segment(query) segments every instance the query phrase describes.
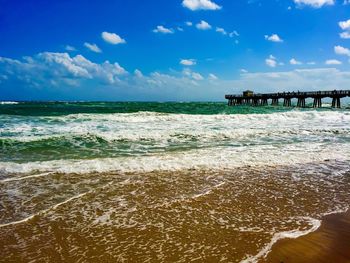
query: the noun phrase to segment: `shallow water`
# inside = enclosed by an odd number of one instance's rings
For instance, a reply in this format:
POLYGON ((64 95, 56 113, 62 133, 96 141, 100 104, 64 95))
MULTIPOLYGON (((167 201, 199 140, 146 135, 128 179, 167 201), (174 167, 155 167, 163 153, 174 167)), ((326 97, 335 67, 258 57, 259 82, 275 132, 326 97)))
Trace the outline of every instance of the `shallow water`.
POLYGON ((226 262, 254 261, 268 252, 273 242, 281 237, 302 235, 317 227, 323 214, 347 209, 350 195, 350 112, 346 110, 288 110, 284 108, 228 108, 221 103, 177 104, 139 104, 140 112, 133 103, 130 111, 124 103, 87 104, 81 103, 44 103, 0 104, 0 262, 58 261, 79 262, 119 261, 124 262, 187 262, 191 261, 226 262), (180 114, 171 113, 175 108, 180 114), (75 106, 76 112, 70 113, 75 106))
POLYGON ((329 214, 322 218, 322 225, 315 231, 295 239, 283 239, 279 241, 272 247, 272 251, 262 260, 259 262, 283 262, 287 263, 298 262, 317 262, 321 263, 338 262, 349 262, 350 256, 349 243, 350 245, 350 210, 345 213, 335 213, 329 214))

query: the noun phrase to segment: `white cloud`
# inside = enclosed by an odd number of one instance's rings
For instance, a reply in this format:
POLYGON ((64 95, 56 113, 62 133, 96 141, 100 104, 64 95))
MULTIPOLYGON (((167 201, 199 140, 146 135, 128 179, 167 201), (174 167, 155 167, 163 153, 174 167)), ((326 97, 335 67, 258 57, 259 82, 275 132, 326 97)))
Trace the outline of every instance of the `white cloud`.
POLYGON ((102 32, 101 36, 105 42, 106 41, 108 43, 115 45, 120 44, 124 44, 126 43, 125 39, 122 38, 118 35, 114 33, 104 32, 102 32))
POLYGON ((234 31, 229 33, 229 37, 233 38, 233 37, 237 36, 238 38, 239 34, 237 31, 234 31))
POLYGON ((340 37, 343 39, 350 39, 350 32, 342 32, 341 34, 340 32, 340 37))
POLYGON ((227 35, 227 33, 224 28, 216 27, 216 32, 218 32, 224 35, 227 35))
POLYGON ((273 67, 273 68, 277 66, 277 61, 275 57, 271 55, 270 54, 269 58, 265 59, 266 66, 267 64, 269 67, 273 67))
POLYGON ((181 32, 183 32, 185 30, 181 27, 177 27, 177 30, 181 32))
POLYGON ((346 21, 343 21, 339 22, 339 25, 341 29, 346 30, 350 30, 350 19, 346 21))
POLYGON ((219 27, 216 27, 216 32, 221 33, 221 34, 226 36, 226 35, 231 38, 238 37, 239 35, 240 34, 236 31, 233 31, 229 33, 223 28, 219 27))
POLYGON ((91 44, 87 42, 85 42, 84 45, 85 47, 89 49, 89 50, 94 52, 96 53, 100 53, 103 51, 95 44, 91 44))
POLYGON ((222 7, 217 4, 211 0, 183 0, 182 4, 183 6, 184 7, 189 9, 193 11, 200 10, 220 10, 222 7))
POLYGON ((211 80, 218 80, 218 78, 215 74, 211 73, 208 75, 208 79, 211 80))
POLYGON ((306 63, 309 65, 316 65, 316 62, 312 61, 306 63))
POLYGON ((168 34, 172 34, 174 33, 173 29, 170 29, 165 27, 161 25, 160 25, 156 27, 157 28, 152 31, 155 33, 159 33, 168 34))
POLYGON ((185 68, 182 72, 184 76, 191 78, 194 80, 198 80, 196 81, 202 80, 204 79, 202 75, 200 73, 194 72, 190 69, 189 68, 185 68))
POLYGON ((196 65, 196 60, 194 59, 182 59, 181 61, 180 59, 180 64, 187 66, 191 66, 196 65))
POLYGON ((28 57, 22 62, 20 61, 7 63, 7 66, 12 68, 14 76, 19 81, 23 81, 21 76, 16 76, 16 72, 26 77, 26 82, 30 85, 42 84, 43 85, 52 85, 51 80, 58 86, 61 85, 71 85, 71 83, 80 83, 85 81, 89 81, 101 84, 101 85, 114 84, 120 81, 119 77, 127 75, 127 71, 117 63, 111 63, 108 61, 98 64, 92 62, 81 55, 77 55, 72 57, 67 53, 60 53, 44 52, 32 57, 28 57))
POLYGON ((338 23, 340 28, 343 30, 345 30, 344 32, 340 33, 340 37, 344 39, 350 39, 350 18, 349 20, 343 21, 342 21, 338 23))
POLYGON ((202 75, 200 73, 194 72, 192 74, 192 78, 195 80, 203 80, 204 79, 202 75))
POLYGON ((264 36, 266 40, 274 42, 283 42, 283 41, 277 34, 273 34, 270 36, 266 35, 264 36))
POLYGON ((240 73, 244 73, 242 74, 247 73, 249 72, 245 69, 240 69, 240 73))
POLYGON ((142 78, 143 77, 143 73, 139 70, 137 68, 134 72, 134 75, 139 78, 142 78))
POLYGON ((66 45, 65 48, 66 51, 76 51, 78 50, 74 47, 70 45, 66 45))
POLYGON ((298 61, 294 58, 293 58, 289 61, 291 65, 300 65, 303 63, 299 61, 298 61))
POLYGON ((343 5, 349 5, 350 4, 350 0, 344 0, 343 5))
POLYGON ((339 55, 343 55, 350 56, 350 50, 348 48, 344 48, 344 47, 337 45, 339 46, 335 46, 334 49, 335 53, 339 55))
POLYGON ((188 26, 192 26, 194 24, 192 22, 188 21, 184 23, 188 26))
POLYGON ((327 65, 340 65, 343 63, 341 61, 334 59, 329 59, 331 60, 326 60, 325 63, 327 65))
POLYGON ((298 5, 298 6, 302 6, 305 5, 310 6, 314 8, 320 8, 326 5, 334 5, 335 1, 333 0, 294 0, 294 3, 298 5))
POLYGON ((203 20, 199 23, 197 24, 196 25, 197 29, 202 30, 208 30, 212 28, 210 24, 203 20))

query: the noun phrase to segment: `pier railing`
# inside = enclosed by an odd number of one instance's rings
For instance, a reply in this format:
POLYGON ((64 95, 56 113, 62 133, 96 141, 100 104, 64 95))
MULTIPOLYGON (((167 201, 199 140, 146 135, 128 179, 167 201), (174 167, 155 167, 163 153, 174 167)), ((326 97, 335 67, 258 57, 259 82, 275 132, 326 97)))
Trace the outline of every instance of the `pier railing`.
POLYGON ((308 98, 314 99, 313 107, 322 107, 322 98, 328 97, 332 99, 332 107, 340 108, 341 104, 340 99, 346 97, 350 97, 350 90, 334 90, 332 91, 327 91, 293 92, 280 92, 276 93, 256 94, 244 96, 245 95, 225 95, 225 97, 228 101, 228 105, 231 106, 246 104, 256 106, 263 105, 268 105, 268 101, 271 100, 271 105, 278 105, 280 99, 283 99, 283 106, 291 106, 291 99, 298 99, 297 106, 300 107, 306 107, 306 102, 304 101, 308 98))

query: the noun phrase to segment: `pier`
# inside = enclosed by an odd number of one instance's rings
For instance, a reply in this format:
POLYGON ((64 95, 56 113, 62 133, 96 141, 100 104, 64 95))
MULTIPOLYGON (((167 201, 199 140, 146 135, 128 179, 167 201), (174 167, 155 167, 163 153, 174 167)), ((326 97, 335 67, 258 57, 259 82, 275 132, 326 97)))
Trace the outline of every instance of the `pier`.
POLYGON ((268 93, 266 94, 255 94, 251 91, 247 91, 243 92, 243 95, 225 95, 225 99, 228 99, 228 106, 244 105, 261 106, 265 106, 269 105, 269 101, 271 102, 270 105, 275 106, 279 105, 280 100, 283 100, 283 106, 288 107, 292 107, 292 99, 297 99, 297 106, 302 108, 306 107, 306 99, 310 98, 313 99, 313 107, 316 108, 322 107, 322 98, 332 98, 332 108, 341 108, 341 98, 350 97, 350 90, 334 90, 332 91, 325 91, 297 92, 268 93))

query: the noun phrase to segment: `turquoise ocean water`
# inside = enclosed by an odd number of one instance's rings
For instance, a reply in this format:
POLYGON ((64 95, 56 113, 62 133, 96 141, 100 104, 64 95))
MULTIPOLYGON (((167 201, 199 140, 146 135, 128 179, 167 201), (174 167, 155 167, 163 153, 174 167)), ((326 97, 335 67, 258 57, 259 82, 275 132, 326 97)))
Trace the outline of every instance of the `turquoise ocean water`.
POLYGON ((224 103, 172 103, 104 102, 50 102, 46 103, 34 102, 4 103, 0 104, 0 161, 3 165, 3 171, 12 163, 22 163, 69 160, 90 160, 108 158, 119 158, 150 156, 157 154, 166 155, 204 151, 210 155, 211 150, 215 153, 218 146, 223 151, 241 150, 249 152, 255 148, 261 150, 265 147, 272 147, 275 151, 277 146, 293 147, 303 143, 312 146, 312 142, 325 145, 336 143, 342 144, 342 149, 348 142, 348 126, 349 110, 315 109, 302 109, 278 107, 229 107, 224 103))

